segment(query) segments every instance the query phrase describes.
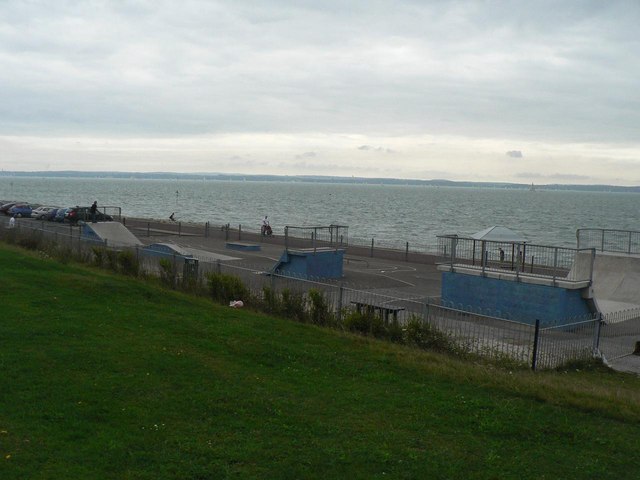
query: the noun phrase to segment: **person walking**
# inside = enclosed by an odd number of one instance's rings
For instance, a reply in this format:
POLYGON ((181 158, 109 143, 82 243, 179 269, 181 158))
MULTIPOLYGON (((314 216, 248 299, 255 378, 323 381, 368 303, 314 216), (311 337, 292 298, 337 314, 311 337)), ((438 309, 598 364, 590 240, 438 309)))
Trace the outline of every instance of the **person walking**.
POLYGON ((9 228, 11 229, 15 227, 15 216, 12 216, 9 221, 9 228))
POLYGON ((97 201, 98 200, 94 201, 90 208, 91 217, 92 223, 96 223, 97 211, 97 201))

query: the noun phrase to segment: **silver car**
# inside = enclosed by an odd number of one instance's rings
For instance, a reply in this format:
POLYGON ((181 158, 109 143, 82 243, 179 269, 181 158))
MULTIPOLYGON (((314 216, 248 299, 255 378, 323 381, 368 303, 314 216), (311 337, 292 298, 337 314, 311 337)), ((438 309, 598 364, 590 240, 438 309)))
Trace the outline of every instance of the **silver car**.
POLYGON ((37 208, 32 211, 31 217, 35 219, 43 219, 46 215, 49 212, 54 209, 58 208, 59 207, 49 206, 42 206, 37 208))

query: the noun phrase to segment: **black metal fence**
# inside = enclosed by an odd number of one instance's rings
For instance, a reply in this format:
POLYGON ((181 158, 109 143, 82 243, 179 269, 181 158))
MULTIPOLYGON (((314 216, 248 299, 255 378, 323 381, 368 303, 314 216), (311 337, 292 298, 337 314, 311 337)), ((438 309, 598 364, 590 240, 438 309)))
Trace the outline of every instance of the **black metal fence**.
POLYGON ((640 254, 640 231, 609 229, 586 228, 584 229, 578 229, 576 233, 578 248, 594 248, 599 251, 632 254, 640 254))
POLYGON ((330 225, 326 226, 285 226, 284 231, 284 243, 286 249, 293 248, 323 248, 327 247, 332 248, 345 248, 349 245, 348 231, 348 227, 341 225, 330 225))
POLYGON ((485 272, 510 273, 516 276, 549 278, 553 281, 560 280, 571 282, 591 282, 593 273, 593 261, 596 251, 592 248, 575 249, 571 248, 518 243, 481 240, 453 235, 438 236, 438 261, 443 264, 449 264, 452 268, 461 267, 485 272))

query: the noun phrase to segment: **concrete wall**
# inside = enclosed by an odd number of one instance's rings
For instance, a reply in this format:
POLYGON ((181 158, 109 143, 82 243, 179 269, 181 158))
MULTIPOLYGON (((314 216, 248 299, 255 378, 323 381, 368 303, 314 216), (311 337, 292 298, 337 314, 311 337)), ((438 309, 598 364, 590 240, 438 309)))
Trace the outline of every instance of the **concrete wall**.
POLYGON ((496 313, 501 312, 501 316, 514 320, 533 324, 537 318, 541 321, 541 325, 550 324, 574 317, 583 316, 590 313, 587 301, 581 297, 582 290, 531 284, 515 281, 489 278, 485 277, 452 272, 442 272, 442 300, 446 302, 453 302, 457 308, 476 310, 480 308, 496 313))

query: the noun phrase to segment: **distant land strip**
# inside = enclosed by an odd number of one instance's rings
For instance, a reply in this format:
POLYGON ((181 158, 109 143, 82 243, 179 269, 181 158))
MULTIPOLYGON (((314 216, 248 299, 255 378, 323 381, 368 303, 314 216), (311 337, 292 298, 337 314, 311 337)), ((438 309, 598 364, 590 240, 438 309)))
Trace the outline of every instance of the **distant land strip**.
POLYGON ((500 182, 484 182, 454 181, 442 179, 423 180, 413 179, 379 178, 303 175, 270 175, 248 174, 204 173, 148 172, 128 172, 106 171, 91 172, 83 171, 9 171, 1 170, 0 177, 68 178, 107 179, 142 179, 165 180, 201 180, 224 181, 256 181, 349 184, 421 186, 489 188, 506 189, 590 191, 640 193, 640 186, 587 185, 565 184, 532 184, 500 182))

